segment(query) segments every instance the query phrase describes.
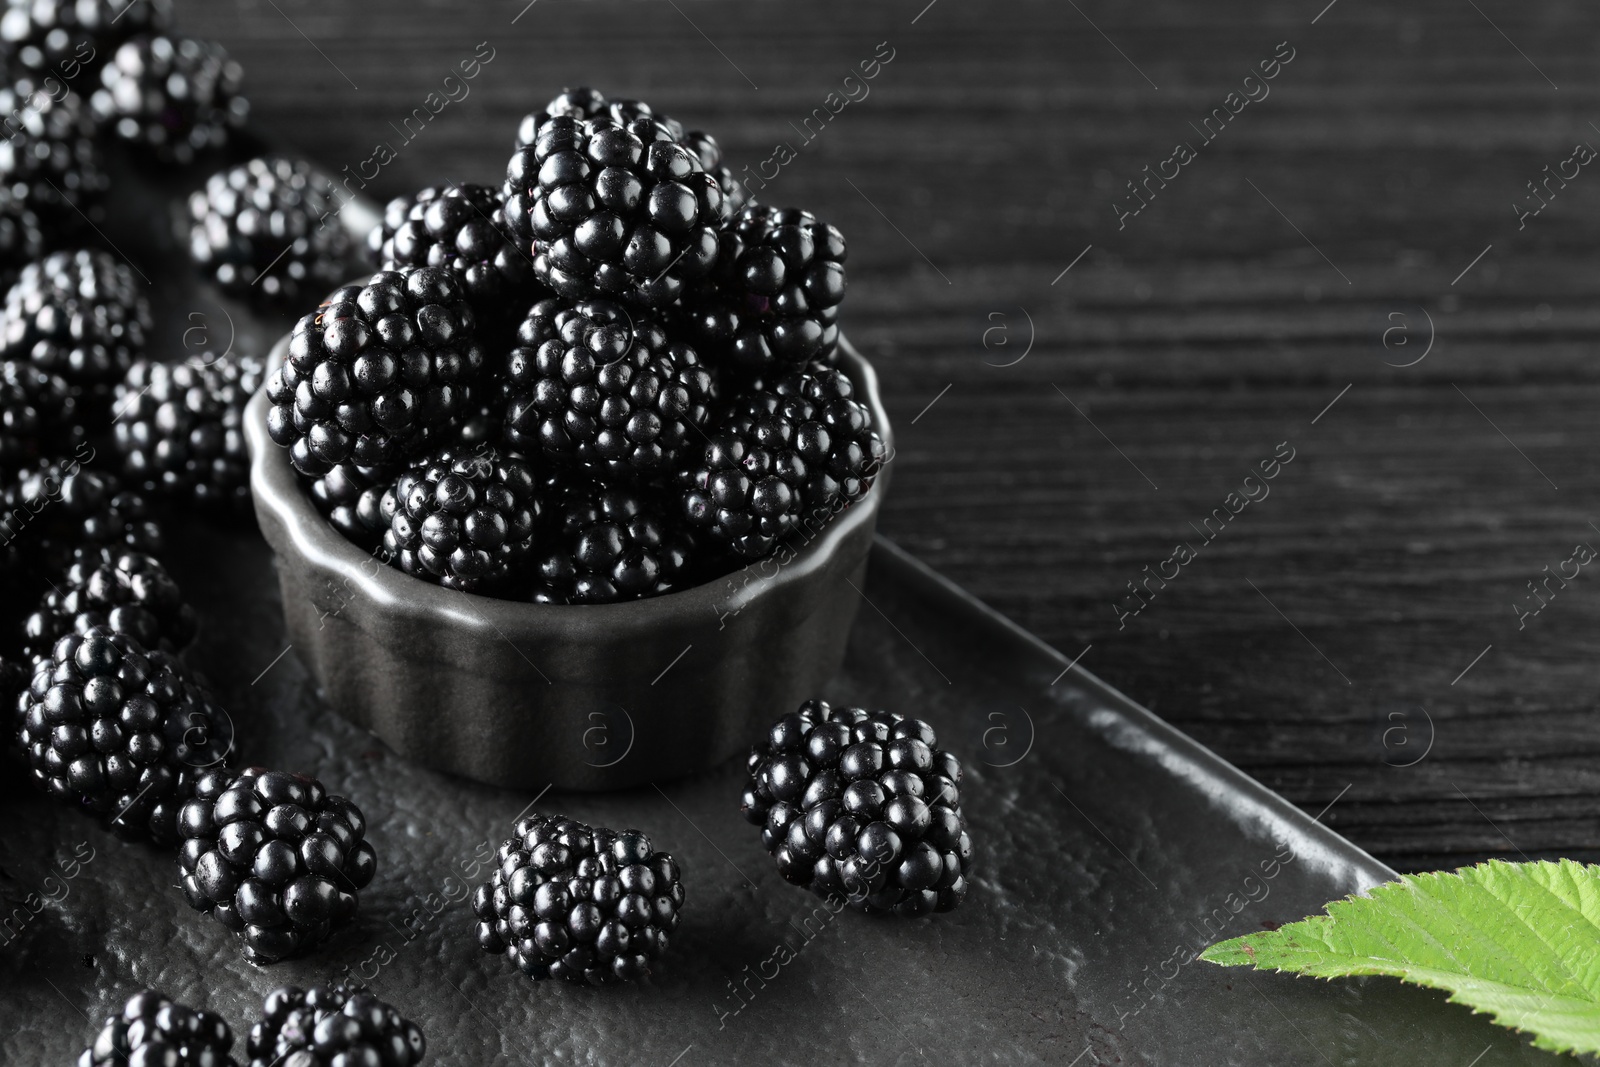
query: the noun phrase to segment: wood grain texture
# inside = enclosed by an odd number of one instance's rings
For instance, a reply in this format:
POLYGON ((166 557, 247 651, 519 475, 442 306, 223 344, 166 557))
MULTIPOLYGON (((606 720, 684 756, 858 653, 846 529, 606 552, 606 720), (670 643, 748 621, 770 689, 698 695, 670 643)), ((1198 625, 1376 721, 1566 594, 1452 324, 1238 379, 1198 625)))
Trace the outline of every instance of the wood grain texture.
POLYGON ((1582 168, 1522 230, 1511 204, 1584 141, 1600 144, 1593 62, 1600 12, 1583 4, 1417 3, 1400 10, 1353 1, 1296 3, 934 3, 494 3, 249 0, 181 7, 190 31, 219 38, 243 61, 260 126, 335 171, 366 159, 480 41, 495 58, 372 183, 381 197, 443 180, 499 181, 517 118, 568 83, 639 97, 719 137, 736 169, 760 164, 783 141, 798 150, 761 198, 806 206, 842 226, 852 245, 847 331, 880 366, 900 444, 884 532, 1045 638, 1094 671, 1315 814, 1363 846, 1402 870, 1456 865, 1491 855, 1600 855, 1597 680, 1587 643, 1600 620, 1599 574, 1587 568, 1524 626, 1512 605, 1585 540, 1600 545, 1593 409, 1600 398, 1594 264, 1600 176, 1582 168), (1121 630, 1114 605, 1283 441, 1296 459, 1121 630), (1128 181, 1162 159, 1286 40, 1295 58, 1121 230, 1112 205, 1128 181), (795 128, 883 41, 895 59, 809 143, 795 128))

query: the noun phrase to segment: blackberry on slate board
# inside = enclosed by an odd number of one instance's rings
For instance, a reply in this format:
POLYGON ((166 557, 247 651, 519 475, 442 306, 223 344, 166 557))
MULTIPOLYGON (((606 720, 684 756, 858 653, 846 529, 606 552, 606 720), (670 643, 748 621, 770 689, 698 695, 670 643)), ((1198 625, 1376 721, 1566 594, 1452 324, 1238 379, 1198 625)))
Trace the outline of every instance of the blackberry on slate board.
POLYGON ((43 75, 51 74, 70 83, 85 69, 92 69, 108 58, 115 45, 136 34, 166 30, 172 23, 172 0, 8 0, 4 15, 0 17, 0 50, 12 65, 43 75))
POLYGON ((0 478, 9 478, 44 457, 71 455, 86 440, 86 431, 79 418, 77 398, 64 378, 44 371, 28 361, 0 360, 0 478))
POLYGON ((831 707, 824 701, 808 701, 773 724, 767 740, 753 748, 748 760, 749 781, 740 805, 747 820, 762 828, 762 839, 783 878, 825 897, 841 898, 864 912, 913 915, 952 910, 968 892, 972 848, 960 804, 961 762, 940 748, 928 723, 893 713, 831 707))
POLYGON ((554 463, 627 477, 646 477, 671 468, 682 454, 698 445, 716 393, 714 378, 690 345, 670 339, 654 318, 609 300, 568 301, 552 297, 534 305, 517 331, 517 343, 507 359, 503 388, 506 401, 503 435, 512 448, 541 453, 554 463))
POLYGON ((341 983, 304 990, 294 986, 281 987, 265 997, 262 1019, 251 1028, 247 1044, 250 1067, 412 1067, 425 1057, 426 1043, 421 1028, 360 985, 341 983))
POLYGON ((382 540, 391 564, 416 577, 464 592, 483 592, 502 589, 527 566, 533 551, 540 506, 533 468, 523 460, 492 451, 466 452, 451 448, 424 459, 400 475, 392 488, 392 501, 379 506, 392 517, 382 540))
POLYGON ((136 362, 116 390, 114 437, 128 479, 148 489, 191 501, 202 507, 246 511, 250 502, 248 459, 242 428, 244 407, 264 379, 264 364, 257 358, 228 353, 221 356, 196 355, 177 365, 143 360, 136 362))
POLYGON ((184 598, 179 585, 156 558, 145 553, 98 549, 81 549, 71 567, 54 582, 24 626, 25 652, 31 659, 47 656, 62 637, 100 626, 131 637, 144 648, 177 654, 192 641, 197 628, 196 614, 184 598))
POLYGON ((278 445, 289 448, 292 463, 301 473, 317 477, 346 462, 369 468, 398 465, 415 456, 473 405, 473 390, 484 364, 484 351, 460 280, 443 268, 409 267, 373 275, 365 284, 340 287, 293 328, 286 362, 268 379, 269 434, 278 445))
POLYGON ((193 795, 198 769, 222 762, 231 746, 231 723, 178 661, 160 650, 148 651, 134 639, 101 626, 61 638, 49 655, 36 662, 27 698, 19 701, 20 735, 34 778, 54 797, 101 815, 118 836, 169 845, 177 841, 178 809, 193 795))
POLYGON ((722 248, 712 284, 692 297, 690 316, 708 359, 722 359, 753 372, 802 366, 813 361, 831 361, 838 344, 837 310, 846 293, 845 242, 837 228, 820 222, 807 211, 756 206, 745 209, 722 233, 722 248))
POLYGON ((533 601, 542 603, 573 604, 616 602, 663 594, 691 583, 697 544, 663 494, 655 490, 606 485, 580 479, 555 489, 547 508, 546 532, 535 574, 533 601))
POLYGON ((74 92, 49 92, 27 79, 0 88, 0 115, 5 116, 5 136, 0 141, 0 183, 11 195, 55 226, 76 227, 81 220, 78 211, 90 211, 109 185, 99 148, 94 139, 95 126, 86 103, 74 92))
POLYGON ((326 292, 343 280, 353 247, 349 234, 334 216, 342 206, 333 193, 330 180, 305 162, 281 156, 263 156, 212 175, 203 187, 189 196, 189 249, 191 258, 225 290, 271 301, 295 299, 308 292, 326 292))
POLYGON ((365 821, 358 807, 342 797, 328 794, 320 782, 307 776, 251 767, 237 776, 219 770, 201 776, 177 820, 183 838, 179 858, 183 891, 191 906, 212 916, 242 939, 248 959, 271 963, 307 951, 354 918, 358 907, 357 892, 372 880, 377 860, 371 845, 363 840, 365 821))
POLYGON ((507 167, 505 218, 518 246, 533 253, 535 274, 550 288, 570 299, 610 296, 648 307, 664 307, 676 301, 690 283, 708 274, 719 250, 714 226, 721 220, 723 193, 715 178, 705 173, 701 160, 661 123, 645 119, 624 125, 610 118, 579 119, 563 115, 550 118, 537 130, 535 142, 515 152, 507 167))
POLYGON ((97 122, 113 135, 163 162, 188 165, 201 153, 224 146, 231 130, 242 126, 248 113, 248 101, 238 94, 243 69, 219 44, 186 37, 143 34, 123 42, 100 72, 101 83, 89 100, 97 122))
POLYGON ((780 541, 798 532, 813 537, 835 514, 868 490, 886 457, 885 446, 873 427, 870 410, 854 397, 854 384, 844 372, 822 366, 784 375, 771 386, 736 397, 722 421, 713 428, 699 464, 685 475, 682 502, 686 519, 739 556, 751 558, 765 555, 780 541))
POLYGON ((488 882, 476 888, 472 899, 480 947, 489 954, 506 954, 528 977, 601 985, 645 977, 667 948, 670 934, 676 930, 685 896, 676 861, 668 854, 654 851, 648 837, 636 830, 617 831, 590 827, 565 817, 534 815, 521 819, 496 854, 499 865, 488 882))
POLYGON ((152 322, 145 282, 128 265, 107 251, 83 249, 53 253, 26 266, 5 296, 0 354, 4 359, 28 360, 41 369, 59 376, 108 407, 104 402, 136 358, 142 357, 152 322))
POLYGON ((109 1017, 95 1041, 76 1061, 76 1067, 237 1067, 237 1061, 229 1054, 233 1044, 233 1033, 224 1019, 209 1011, 192 1009, 150 989, 131 997, 120 1014, 109 1017))

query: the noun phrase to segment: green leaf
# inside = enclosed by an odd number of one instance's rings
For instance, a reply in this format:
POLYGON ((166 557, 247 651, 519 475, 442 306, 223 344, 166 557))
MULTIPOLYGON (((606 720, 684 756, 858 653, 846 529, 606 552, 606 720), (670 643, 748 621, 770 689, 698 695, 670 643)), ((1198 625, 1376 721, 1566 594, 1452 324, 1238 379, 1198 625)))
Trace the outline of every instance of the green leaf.
POLYGON ((1457 871, 1411 875, 1328 905, 1326 913, 1267 931, 1212 944, 1200 957, 1218 964, 1297 973, 1326 978, 1359 975, 1388 975, 1413 984, 1450 991, 1449 1000, 1490 1015, 1497 1024, 1533 1034, 1535 1046, 1557 1052, 1600 1052, 1600 867, 1563 861, 1519 863, 1493 861, 1457 871))

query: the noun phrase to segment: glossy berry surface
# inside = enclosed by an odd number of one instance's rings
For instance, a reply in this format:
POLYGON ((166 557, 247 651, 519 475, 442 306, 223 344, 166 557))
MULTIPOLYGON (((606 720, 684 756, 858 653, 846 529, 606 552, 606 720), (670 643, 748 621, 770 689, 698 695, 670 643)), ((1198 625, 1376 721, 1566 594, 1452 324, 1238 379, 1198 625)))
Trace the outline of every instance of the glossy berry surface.
POLYGON ((609 603, 663 594, 693 583, 697 558, 695 538, 672 508, 667 495, 655 490, 603 485, 583 478, 555 489, 545 516, 546 531, 535 572, 533 600, 542 603, 568 604, 609 603))
POLYGON ((503 437, 510 448, 544 456, 554 466, 583 468, 593 473, 640 479, 666 471, 699 442, 716 394, 716 380, 690 345, 670 339, 659 323, 648 315, 607 299, 571 303, 553 297, 535 304, 521 325, 505 366, 503 437))
POLYGON ((37 578, 66 569, 80 550, 104 547, 159 554, 165 539, 143 495, 124 488, 115 474, 91 469, 75 460, 43 462, 26 470, 5 488, 0 509, 0 534, 14 558, 37 569, 37 578))
POLYGON ((163 162, 187 165, 202 153, 222 147, 232 130, 242 126, 248 114, 248 101, 238 94, 243 68, 218 44, 192 38, 145 34, 130 39, 121 44, 100 72, 101 85, 89 99, 96 121, 111 134, 163 162))
POLYGON ((821 896, 841 899, 860 911, 908 916, 952 910, 964 900, 970 883, 972 846, 961 807, 962 767, 957 757, 938 748, 935 733, 928 723, 893 713, 855 708, 833 708, 824 701, 809 701, 771 726, 767 740, 753 748, 748 760, 749 779, 740 804, 745 818, 761 829, 763 844, 775 859, 780 876, 821 896))
POLYGON ((120 1014, 107 1019, 95 1042, 78 1057, 75 1067, 236 1067, 237 1062, 230 1053, 234 1034, 224 1019, 209 1011, 192 1009, 150 989, 131 997, 120 1014))
POLYGON ((293 327, 286 362, 268 378, 269 434, 276 443, 289 449, 291 461, 299 472, 316 478, 345 463, 370 468, 400 465, 418 455, 472 407, 473 391, 485 362, 473 315, 458 277, 447 269, 422 267, 374 274, 364 285, 342 286, 293 327))
POLYGON ((328 794, 320 782, 307 776, 251 767, 237 776, 219 770, 201 776, 177 820, 183 839, 179 855, 181 884, 188 902, 240 936, 247 958, 266 964, 307 952, 356 917, 359 893, 373 878, 377 856, 364 838, 365 820, 358 808, 343 797, 328 794))
POLYGON ((337 216, 341 206, 329 179, 303 161, 275 155, 257 158, 211 175, 203 188, 189 195, 189 251, 191 259, 224 290, 272 303, 325 293, 344 280, 352 252, 351 238, 337 216))
POLYGON ((82 223, 78 211, 92 212, 109 185, 90 110, 77 92, 49 91, 44 82, 24 79, 0 88, 0 113, 6 117, 6 136, 0 140, 0 186, 55 227, 76 227, 82 223))
POLYGON ((64 378, 44 370, 25 360, 0 360, 0 478, 14 476, 41 459, 69 455, 85 442, 87 432, 79 414, 76 392, 64 378))
POLYGON ((172 24, 172 0, 8 0, 0 20, 0 48, 13 68, 54 75, 70 83, 85 69, 93 69, 106 60, 120 42, 136 34, 163 31, 172 24))
POLYGON ((844 372, 822 366, 781 376, 771 388, 755 390, 735 398, 711 430, 699 463, 683 477, 682 506, 685 520, 737 555, 748 558, 764 556, 785 538, 814 538, 838 512, 867 492, 887 456, 867 406, 855 398, 854 384, 844 372))
POLYGON ((390 562, 413 576, 466 592, 483 592, 507 588, 512 579, 524 573, 532 557, 540 506, 533 469, 526 461, 488 449, 480 452, 447 449, 400 474, 392 489, 392 500, 379 505, 392 518, 382 540, 390 562))
POLYGON ((476 888, 472 899, 480 947, 487 953, 508 956, 528 977, 602 986, 645 977, 667 948, 670 934, 677 929, 684 896, 678 865, 669 854, 654 851, 650 840, 639 831, 596 828, 563 817, 535 815, 522 819, 495 855, 499 865, 489 881, 476 888))
POLYGON ((263 1003, 262 1018, 250 1030, 246 1048, 250 1067, 412 1067, 424 1059, 427 1044, 419 1026, 402 1016, 398 1010, 359 985, 341 983, 304 989, 289 985, 270 992, 263 1003))
POLYGON ((84 250, 57 252, 26 266, 5 295, 0 357, 28 361, 40 369, 59 376, 84 393, 109 401, 111 390, 144 351, 152 320, 144 283, 128 265, 107 251, 84 250))
POLYGON ((33 777, 53 797, 100 815, 117 836, 169 844, 178 841, 177 811, 193 795, 198 769, 222 763, 231 747, 231 723, 178 660, 159 650, 148 651, 128 635, 97 627, 61 638, 49 655, 36 662, 28 694, 19 701, 19 739, 26 752, 33 777))
POLYGON ((220 356, 199 354, 177 364, 138 360, 116 389, 114 439, 128 481, 151 491, 207 509, 247 512, 250 502, 248 457, 243 434, 244 407, 265 379, 264 364, 255 358, 231 353, 220 356))
POLYGON ((192 641, 197 628, 196 613, 184 598, 179 585, 156 558, 145 553, 100 549, 80 549, 71 567, 55 579, 36 610, 24 624, 24 652, 31 658, 46 657, 62 637, 100 627, 131 637, 143 648, 178 654, 192 641))

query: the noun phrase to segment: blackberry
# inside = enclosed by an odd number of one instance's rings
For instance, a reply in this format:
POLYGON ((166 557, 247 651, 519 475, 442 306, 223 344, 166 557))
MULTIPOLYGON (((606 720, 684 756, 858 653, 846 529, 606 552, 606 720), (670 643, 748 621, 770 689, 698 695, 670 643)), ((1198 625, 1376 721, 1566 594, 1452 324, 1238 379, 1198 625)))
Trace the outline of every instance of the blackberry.
POLYGON ((540 603, 571 604, 616 602, 663 594, 690 584, 696 544, 659 493, 581 480, 561 487, 548 508, 545 546, 536 568, 533 600, 540 603))
POLYGON ((260 963, 274 962, 310 950, 353 919, 358 909, 357 892, 372 880, 377 861, 371 845, 363 840, 365 821, 358 807, 342 797, 328 794, 320 782, 307 776, 250 767, 237 776, 218 770, 202 775, 177 818, 183 839, 179 855, 182 887, 190 906, 211 915, 242 938, 246 957, 260 963))
POLYGON ((352 249, 348 231, 332 217, 340 208, 329 179, 306 163, 281 156, 263 156, 211 175, 203 188, 189 195, 189 250, 191 259, 226 291, 254 296, 270 302, 298 299, 308 291, 326 292, 343 280, 352 249))
POLYGON ((113 387, 142 354, 151 325, 150 306, 139 279, 128 265, 108 252, 84 249, 52 253, 42 260, 28 264, 6 294, 0 358, 30 361, 40 369, 60 376, 90 397, 98 408, 105 408, 113 387))
POLYGON ((78 211, 90 211, 109 186, 100 151, 94 139, 94 122, 83 100, 74 92, 49 92, 26 79, 0 88, 0 115, 4 115, 5 138, 0 139, 0 182, 14 198, 54 225, 73 226, 79 222, 78 211))
POLYGON ((421 1028, 360 985, 342 983, 303 990, 290 985, 271 992, 264 1001, 262 1019, 251 1028, 247 1044, 251 1067, 411 1067, 423 1060, 427 1047, 421 1028))
POLYGON ((118 43, 135 34, 166 30, 172 23, 172 0, 8 0, 4 15, 0 17, 0 44, 6 60, 18 67, 41 74, 52 74, 69 83, 84 69, 92 69, 106 58, 118 43))
POLYGON ((8 186, 0 182, 0 282, 8 286, 25 264, 43 256, 46 241, 43 222, 26 200, 15 195, 8 186))
POLYGON ((0 361, 0 477, 10 477, 44 457, 69 455, 84 443, 87 434, 79 418, 77 398, 65 380, 24 361, 0 361))
POLYGON ((477 887, 472 899, 479 945, 486 953, 507 955, 528 977, 601 985, 645 977, 667 948, 670 934, 677 929, 685 895, 676 861, 669 854, 654 851, 650 841, 641 831, 594 828, 567 818, 535 815, 521 819, 496 854, 499 865, 489 881, 477 887))
POLYGON ((467 299, 483 326, 508 330, 534 298, 530 253, 517 248, 507 237, 499 192, 487 186, 471 184, 451 185, 441 188, 427 188, 410 197, 399 197, 388 203, 382 223, 368 234, 369 255, 384 270, 407 266, 446 267, 460 275, 467 299))
POLYGON ((813 368, 783 376, 771 389, 760 388, 736 399, 705 447, 700 465, 684 475, 682 502, 686 520, 741 557, 752 558, 765 555, 782 540, 802 530, 813 537, 836 513, 867 492, 886 457, 884 442, 873 428, 870 410, 854 398, 854 385, 844 371, 828 368, 813 368))
POLYGON ((846 245, 838 229, 803 210, 748 207, 722 232, 722 246, 713 280, 694 296, 691 318, 706 355, 757 373, 833 359, 838 343, 838 310, 846 292, 846 245))
POLYGON ((466 592, 482 592, 503 589, 526 569, 533 551, 540 505, 532 467, 523 460, 489 451, 473 453, 447 448, 401 474, 391 490, 393 499, 380 505, 393 517, 382 541, 390 563, 421 579, 466 592))
POLYGON ((650 307, 664 307, 677 301, 689 283, 704 277, 715 263, 718 247, 715 229, 722 213, 723 190, 691 150, 678 142, 666 125, 645 118, 625 125, 610 118, 579 119, 564 115, 549 118, 537 131, 533 144, 517 149, 507 166, 505 216, 509 231, 522 249, 532 251, 535 275, 557 293, 575 300, 607 295, 650 307))
POLYGON ((623 476, 644 477, 671 468, 686 451, 700 442, 716 391, 714 378, 690 345, 671 340, 655 319, 609 300, 569 302, 552 297, 535 304, 517 331, 517 341, 506 362, 504 437, 513 448, 542 454, 556 464, 623 476))
POLYGON ((237 1062, 230 1054, 234 1035, 225 1020, 209 1011, 192 1009, 150 989, 131 997, 120 1015, 109 1017, 95 1042, 78 1057, 75 1067, 223 1067, 237 1067, 237 1062))
POLYGON ((162 162, 187 166, 198 154, 224 146, 231 131, 242 126, 248 113, 248 101, 238 93, 243 71, 220 44, 186 37, 144 34, 122 42, 100 72, 101 87, 93 92, 89 103, 97 121, 110 133, 162 162))
POLYGON ((177 583, 157 559, 145 553, 100 549, 80 550, 78 558, 41 601, 38 608, 24 623, 25 653, 31 661, 48 655, 62 637, 100 627, 132 637, 144 648, 176 654, 188 645, 196 633, 196 616, 177 583))
POLYGON ((123 489, 119 480, 113 474, 87 470, 75 460, 44 462, 26 471, 6 489, 0 514, 0 541, 32 564, 32 569, 48 574, 67 569, 78 551, 102 547, 160 554, 164 535, 141 494, 123 489))
POLYGON ((147 651, 133 638, 101 626, 63 637, 47 656, 36 662, 28 694, 19 701, 20 735, 34 779, 56 798, 102 815, 116 835, 166 845, 178 841, 178 810, 194 793, 197 769, 223 762, 231 745, 230 721, 177 660, 160 651, 147 651))
POLYGON ((745 819, 762 828, 762 840, 784 879, 824 897, 841 898, 864 912, 915 915, 954 909, 965 898, 969 884, 972 848, 960 804, 961 763, 952 753, 938 749, 935 733, 926 722, 894 713, 853 708, 832 709, 826 702, 813 700, 775 722, 766 741, 753 748, 748 760, 749 782, 740 802, 745 819))
POLYGON ((228 353, 220 356, 198 354, 177 365, 141 360, 135 363, 117 389, 114 440, 129 479, 151 491, 192 501, 197 506, 245 512, 250 504, 248 457, 242 427, 244 408, 264 379, 264 365, 257 358, 228 353))
POLYGON ((415 455, 470 408, 485 354, 459 278, 443 268, 407 267, 395 272, 379 272, 363 285, 347 285, 333 292, 316 311, 301 318, 293 328, 286 362, 268 379, 269 434, 276 443, 289 449, 293 465, 314 478, 345 462, 371 468, 400 464, 415 455))
POLYGON ((379 546, 392 518, 392 510, 386 513, 381 509, 387 490, 393 487, 394 475, 382 469, 363 468, 341 463, 311 483, 310 493, 315 503, 331 524, 353 542, 371 551, 379 546))

